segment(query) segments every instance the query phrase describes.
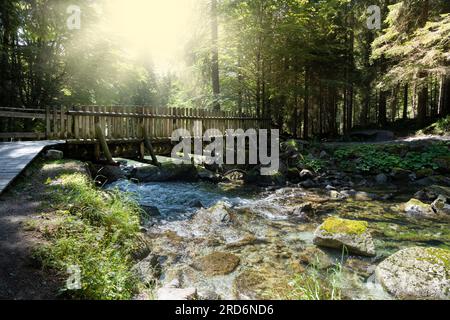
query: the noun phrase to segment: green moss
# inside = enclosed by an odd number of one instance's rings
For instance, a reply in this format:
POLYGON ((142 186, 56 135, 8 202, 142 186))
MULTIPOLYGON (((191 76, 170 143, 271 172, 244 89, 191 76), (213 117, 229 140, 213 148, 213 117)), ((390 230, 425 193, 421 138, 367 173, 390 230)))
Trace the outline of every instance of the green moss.
POLYGON ((429 257, 423 259, 433 264, 439 265, 443 265, 446 271, 450 273, 450 251, 448 250, 436 248, 427 248, 426 251, 429 256, 429 257))
POLYGON ((368 227, 368 223, 364 221, 360 221, 341 219, 336 217, 327 218, 320 228, 330 234, 342 233, 354 235, 360 235, 366 232, 368 227))
POLYGON ((405 209, 408 208, 415 207, 419 207, 426 211, 431 211, 431 206, 417 199, 414 199, 414 198, 410 200, 405 204, 405 209))

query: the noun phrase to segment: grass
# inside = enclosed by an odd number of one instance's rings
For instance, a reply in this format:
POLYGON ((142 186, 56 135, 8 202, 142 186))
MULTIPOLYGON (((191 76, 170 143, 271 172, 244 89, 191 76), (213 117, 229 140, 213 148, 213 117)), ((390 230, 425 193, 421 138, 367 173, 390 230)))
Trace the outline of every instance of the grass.
POLYGON ((341 286, 342 280, 342 268, 340 263, 334 267, 325 271, 320 271, 318 267, 313 266, 303 273, 297 275, 290 281, 288 283, 286 287, 282 289, 279 288, 276 293, 271 292, 271 296, 275 297, 275 299, 284 300, 342 300, 342 294, 341 286))
POLYGON ((75 266, 81 271, 80 286, 76 290, 66 288, 62 289, 65 296, 77 299, 111 300, 120 299, 130 299, 137 290, 138 283, 130 271, 133 264, 132 256, 135 251, 139 236, 140 218, 140 207, 126 195, 115 192, 106 193, 96 188, 86 175, 78 173, 73 173, 60 176, 53 180, 47 180, 47 186, 50 190, 52 195, 52 205, 59 217, 57 227, 50 233, 45 233, 50 243, 37 249, 34 254, 42 263, 44 268, 54 269, 67 277, 67 270, 75 266))

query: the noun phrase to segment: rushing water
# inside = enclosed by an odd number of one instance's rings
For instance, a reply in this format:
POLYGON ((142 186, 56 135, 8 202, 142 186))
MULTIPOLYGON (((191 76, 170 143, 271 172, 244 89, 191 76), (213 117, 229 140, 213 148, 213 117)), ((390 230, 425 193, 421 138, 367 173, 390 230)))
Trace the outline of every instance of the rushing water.
POLYGON ((175 278, 179 279, 183 286, 196 287, 201 295, 208 298, 245 299, 273 297, 273 292, 286 287, 286 283, 296 275, 306 270, 299 262, 300 256, 310 248, 315 248, 312 242, 314 231, 324 218, 331 215, 368 221, 377 249, 377 258, 350 257, 343 260, 340 252, 325 250, 332 261, 343 263, 342 286, 344 297, 354 299, 386 299, 391 298, 374 279, 373 272, 376 264, 387 256, 402 248, 417 245, 450 247, 450 224, 439 221, 410 219, 400 212, 398 205, 412 195, 398 194, 391 201, 374 201, 338 200, 330 199, 323 190, 309 191, 298 188, 286 188, 269 192, 239 186, 203 183, 160 183, 136 184, 125 181, 120 181, 108 187, 130 192, 143 205, 157 207, 161 215, 151 218, 147 226, 153 252, 161 257, 162 271, 161 279, 162 284, 169 282, 175 278), (200 258, 215 252, 222 252, 240 257, 239 266, 226 275, 206 275, 192 266, 200 258), (316 218, 306 223, 291 214, 293 208, 306 202, 312 203, 316 218), (215 218, 213 211, 227 216, 230 221, 223 223, 215 218), (265 286, 255 280, 262 276, 265 286), (210 210, 198 208, 200 204, 206 208, 215 207, 210 210))

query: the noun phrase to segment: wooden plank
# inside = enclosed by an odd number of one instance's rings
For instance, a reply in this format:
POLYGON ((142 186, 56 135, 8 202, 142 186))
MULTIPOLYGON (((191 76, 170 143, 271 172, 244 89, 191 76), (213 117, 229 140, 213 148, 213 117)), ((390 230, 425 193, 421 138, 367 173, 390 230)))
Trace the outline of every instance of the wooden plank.
POLYGON ((0 167, 0 195, 33 160, 36 157, 40 154, 45 147, 63 143, 62 141, 36 141, 34 142, 22 142, 4 143, 0 143, 0 160, 2 164, 0 167))
POLYGON ((1 111, 0 113, 0 117, 10 118, 14 118, 33 119, 45 119, 45 111, 44 111, 41 113, 33 113, 19 112, 15 112, 1 111))
POLYGON ((27 139, 35 139, 40 140, 45 138, 45 133, 43 133, 37 132, 39 133, 31 132, 8 132, 6 133, 0 133, 0 138, 3 139, 7 139, 11 138, 20 139, 20 138, 27 139))

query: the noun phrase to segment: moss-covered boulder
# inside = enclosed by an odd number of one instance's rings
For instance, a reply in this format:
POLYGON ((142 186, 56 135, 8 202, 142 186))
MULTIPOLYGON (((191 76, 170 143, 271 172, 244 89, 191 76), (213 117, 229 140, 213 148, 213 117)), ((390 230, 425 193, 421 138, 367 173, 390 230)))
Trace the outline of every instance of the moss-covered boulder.
POLYGON ((225 275, 232 273, 240 264, 240 258, 234 254, 222 252, 216 252, 197 259, 193 262, 192 267, 197 270, 201 271, 210 276, 225 275))
POLYGON ((411 216, 416 217, 430 217, 435 215, 434 211, 432 209, 431 205, 422 202, 422 201, 416 199, 412 199, 402 206, 405 213, 411 216))
POLYGON ((378 280, 389 293, 400 299, 450 299, 450 251, 436 248, 428 248, 414 247, 399 251, 385 260, 376 267, 376 276, 378 280))
POLYGON ((346 248, 349 253, 365 256, 375 256, 375 247, 370 233, 368 229, 368 223, 363 221, 358 221, 342 219, 335 217, 327 219, 321 226, 319 226, 315 232, 313 242, 319 246, 340 249, 346 248))

